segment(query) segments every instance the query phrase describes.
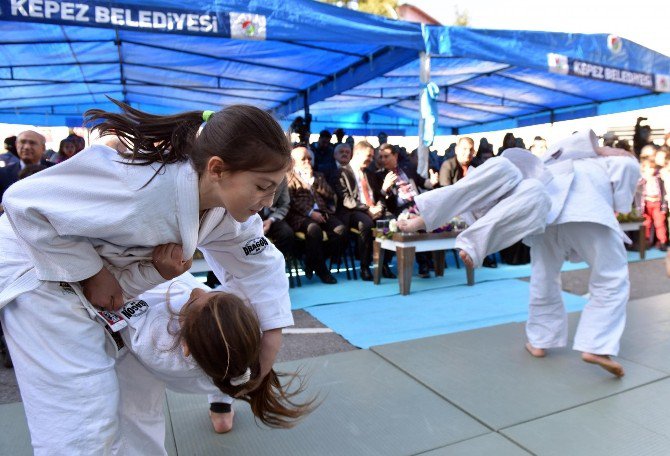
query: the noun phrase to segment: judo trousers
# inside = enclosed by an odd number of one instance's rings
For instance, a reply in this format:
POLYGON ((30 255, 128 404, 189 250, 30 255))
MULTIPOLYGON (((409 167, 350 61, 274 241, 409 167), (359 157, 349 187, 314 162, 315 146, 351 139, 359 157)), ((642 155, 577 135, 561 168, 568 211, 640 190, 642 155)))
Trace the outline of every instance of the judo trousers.
POLYGON ((105 351, 106 339, 103 327, 89 316, 78 296, 68 291, 55 282, 43 282, 37 289, 23 294, 2 309, 3 327, 12 358, 25 410, 35 455, 110 455, 115 441, 121 453, 126 453, 125 442, 117 437, 119 428, 118 409, 120 397, 114 359, 105 351))
POLYGON ((503 157, 497 157, 470 171, 467 176, 452 185, 424 193, 414 198, 429 232, 450 222, 453 217, 469 212, 473 213, 476 219, 470 226, 457 237, 455 247, 466 251, 472 259, 476 267, 481 266, 485 257, 513 244, 527 236, 543 232, 551 203, 544 186, 538 179, 523 179, 520 170, 510 161, 503 157))
POLYGON ((568 337, 567 316, 561 295, 560 269, 565 259, 575 253, 588 263, 591 269, 589 284, 590 298, 582 312, 573 345, 574 350, 601 355, 617 355, 621 336, 625 326, 627 305, 630 289, 626 251, 620 234, 607 226, 586 222, 574 222, 548 226, 544 234, 533 237, 531 252, 530 306, 526 330, 528 341, 536 348, 553 348, 566 346, 568 337))

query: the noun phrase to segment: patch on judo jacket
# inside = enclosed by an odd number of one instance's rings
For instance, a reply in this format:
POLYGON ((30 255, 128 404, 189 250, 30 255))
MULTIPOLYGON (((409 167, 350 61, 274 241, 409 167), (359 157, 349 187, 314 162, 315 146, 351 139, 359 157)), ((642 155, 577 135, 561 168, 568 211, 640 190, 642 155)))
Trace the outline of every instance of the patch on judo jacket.
POLYGON ((252 255, 256 255, 262 252, 269 244, 268 240, 263 237, 257 237, 259 238, 254 238, 247 241, 243 245, 242 249, 246 257, 247 256, 252 255))
POLYGON ((119 312, 127 319, 135 318, 141 316, 149 310, 149 305, 145 301, 141 300, 134 300, 126 303, 122 309, 119 312))

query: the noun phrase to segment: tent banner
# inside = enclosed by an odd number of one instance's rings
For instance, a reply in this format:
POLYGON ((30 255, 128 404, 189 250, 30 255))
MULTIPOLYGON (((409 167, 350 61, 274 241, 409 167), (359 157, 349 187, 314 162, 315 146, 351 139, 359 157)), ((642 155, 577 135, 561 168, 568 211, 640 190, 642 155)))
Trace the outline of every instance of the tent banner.
POLYGON ((639 87, 652 91, 659 92, 670 92, 670 75, 656 74, 627 70, 611 67, 582 60, 570 58, 562 54, 547 53, 549 71, 558 74, 578 76, 601 81, 617 83, 639 87))
POLYGON ((151 8, 130 4, 102 1, 88 1, 79 3, 55 0, 0 0, 0 20, 45 23, 49 24, 115 28, 145 31, 225 37, 229 38, 262 40, 266 39, 266 16, 248 13, 201 11, 167 8, 151 8))

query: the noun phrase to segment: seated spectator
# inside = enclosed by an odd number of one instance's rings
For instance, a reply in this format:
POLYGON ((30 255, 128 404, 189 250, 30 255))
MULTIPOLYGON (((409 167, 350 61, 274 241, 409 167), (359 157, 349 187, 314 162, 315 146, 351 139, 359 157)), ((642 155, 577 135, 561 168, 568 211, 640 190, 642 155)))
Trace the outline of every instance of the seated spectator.
POLYGON ((379 143, 377 150, 379 150, 383 144, 387 144, 388 140, 388 136, 385 132, 381 131, 383 132, 379 132, 377 136, 379 143))
POLYGON ((481 138, 480 141, 479 147, 475 156, 476 159, 479 164, 483 163, 494 156, 493 146, 490 144, 486 138, 481 138))
POLYGON ((355 140, 353 136, 351 135, 350 135, 346 138, 345 143, 347 143, 349 145, 352 150, 353 150, 355 144, 355 140))
POLYGON ((372 257, 373 238, 372 236, 373 218, 381 216, 381 206, 374 203, 372 191, 369 185, 365 169, 373 159, 373 148, 366 141, 356 145, 354 149, 354 155, 349 164, 340 168, 339 177, 336 188, 338 204, 336 215, 347 227, 356 229, 359 233, 358 248, 359 246, 360 274, 363 281, 372 281, 373 277, 370 268, 372 257))
POLYGON ((641 193, 641 203, 640 214, 644 216, 645 236, 648 243, 651 241, 651 227, 654 226, 655 231, 656 247, 663 251, 667 251, 667 245, 668 239, 666 225, 667 205, 665 192, 665 188, 657 170, 656 164, 654 158, 647 158, 641 164, 641 170, 642 176, 639 186, 641 193))
POLYGON ((331 187, 331 188, 335 189, 340 175, 340 169, 348 165, 351 159, 352 155, 352 151, 348 144, 344 143, 340 143, 335 146, 333 155, 336 163, 337 168, 337 172, 334 176, 328 183, 331 187))
POLYGON ((278 187, 276 191, 272 206, 268 208, 263 208, 259 214, 263 221, 263 229, 265 234, 283 254, 285 258, 294 255, 294 232, 285 219, 288 213, 290 206, 290 195, 286 178, 278 187))
MULTIPOLYGON (((415 170, 408 166, 398 165, 398 150, 388 144, 382 144, 379 150, 380 159, 384 167, 384 171, 378 171, 375 177, 375 182, 378 187, 376 191, 380 194, 380 200, 386 209, 397 218, 403 212, 417 212, 413 197, 418 195, 421 189, 431 190, 437 183, 437 174, 431 174, 431 180, 421 177, 415 170)), ((423 278, 429 278, 430 252, 416 253, 416 259, 419 266, 419 275, 423 278)))
POLYGON ((17 160, 12 154, 5 154, 0 160, 4 162, 6 166, 0 167, 0 200, 8 187, 19 179, 19 171, 29 165, 33 165, 40 164, 46 167, 53 165, 43 158, 46 148, 46 141, 43 135, 31 130, 27 130, 20 133, 17 137, 16 146, 19 159, 17 160))
POLYGON ((615 148, 621 149, 631 152, 631 147, 629 141, 624 139, 623 139, 616 141, 615 148))
POLYGON ((608 131, 602 136, 603 142, 603 146, 606 147, 615 147, 616 142, 619 140, 618 136, 613 132, 608 131))
POLYGON ((546 140, 540 136, 536 136, 533 141, 533 144, 529 147, 530 152, 534 155, 538 157, 543 157, 547 149, 546 140))
POLYGON ((323 174, 313 171, 310 154, 306 146, 298 146, 291 151, 294 162, 293 172, 289 174, 288 183, 290 198, 290 205, 286 220, 295 232, 303 232, 305 236, 305 273, 309 279, 314 271, 322 282, 328 284, 334 284, 338 281, 330 273, 326 265, 326 246, 324 242, 323 232, 327 233, 328 240, 337 256, 341 254, 344 240, 345 226, 334 214, 334 192, 327 182, 323 174))
POLYGON ((343 139, 345 135, 345 131, 341 128, 337 128, 333 133, 337 140, 336 144, 341 144, 343 143, 343 139))
POLYGON ((337 168, 334 156, 334 146, 330 143, 332 136, 328 130, 321 130, 318 141, 312 144, 311 148, 314 158, 314 170, 323 174, 329 182, 336 180, 337 168))
POLYGON ((59 149, 57 153, 53 155, 49 161, 54 164, 60 163, 74 156, 77 152, 77 145, 74 139, 67 137, 60 142, 59 149))
POLYGON ((13 155, 17 158, 18 158, 18 154, 16 148, 16 136, 12 136, 5 138, 4 143, 5 152, 3 153, 9 153, 13 155))
POLYGON ((476 167, 479 164, 474 160, 475 156, 474 141, 469 137, 461 137, 458 141, 455 150, 455 156, 444 161, 439 171, 439 186, 447 186, 455 183, 466 175, 470 166, 476 167))
POLYGON ((524 142, 522 138, 518 137, 516 138, 515 139, 515 147, 525 149, 527 149, 524 142))
POLYGON ((69 135, 66 139, 67 139, 71 141, 75 144, 75 154, 80 152, 81 151, 86 147, 85 140, 84 138, 80 136, 73 133, 69 135))
POLYGON ((498 154, 496 155, 500 155, 503 151, 507 149, 516 147, 516 139, 513 134, 514 133, 509 132, 507 133, 506 133, 503 139, 503 143, 501 147, 498 149, 498 154))

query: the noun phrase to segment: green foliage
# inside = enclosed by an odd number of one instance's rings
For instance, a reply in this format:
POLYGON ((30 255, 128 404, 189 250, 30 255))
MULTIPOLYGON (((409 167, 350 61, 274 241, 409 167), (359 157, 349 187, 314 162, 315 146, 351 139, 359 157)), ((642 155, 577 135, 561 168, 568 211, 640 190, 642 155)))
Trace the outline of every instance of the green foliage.
MULTIPOLYGON (((396 18, 395 11, 399 3, 395 0, 358 0, 358 11, 364 12, 391 18, 396 18)), ((348 7, 350 0, 320 0, 326 3, 333 4, 343 4, 344 7, 348 7)))

